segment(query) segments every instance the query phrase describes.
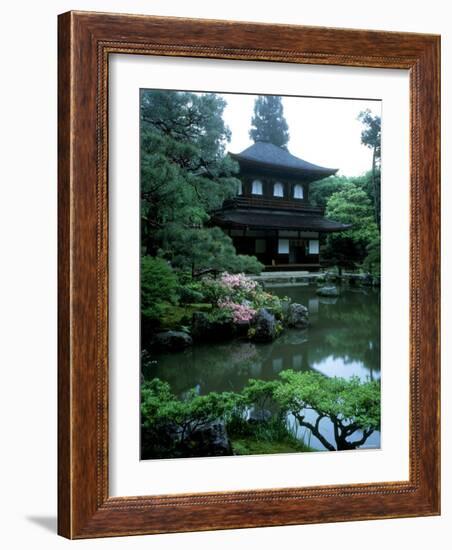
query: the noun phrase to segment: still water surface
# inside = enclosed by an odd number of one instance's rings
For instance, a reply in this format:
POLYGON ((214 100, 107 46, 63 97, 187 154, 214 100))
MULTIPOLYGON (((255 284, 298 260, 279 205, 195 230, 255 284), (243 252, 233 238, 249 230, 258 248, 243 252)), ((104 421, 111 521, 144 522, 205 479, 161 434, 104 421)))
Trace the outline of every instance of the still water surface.
MULTIPOLYGON (((163 354, 154 357, 154 362, 143 371, 146 379, 157 377, 170 383, 175 394, 182 395, 191 388, 195 388, 199 394, 206 394, 212 391, 240 391, 252 377, 267 380, 277 378, 279 372, 286 369, 298 371, 312 370, 329 377, 334 376, 344 377, 359 376, 361 380, 376 380, 380 378, 380 292, 374 289, 344 288, 339 298, 326 298, 318 297, 313 286, 271 288, 271 292, 280 296, 289 296, 293 301, 308 306, 310 317, 310 327, 304 330, 288 329, 275 341, 269 344, 257 344, 236 340, 232 342, 194 346, 181 353, 163 354)), ((288 418, 288 422, 301 438, 312 447, 319 450, 325 450, 319 441, 303 428, 298 428, 293 418, 288 418)), ((380 433, 376 432, 366 441, 365 448, 378 448, 380 444, 380 433)), ((322 434, 332 441, 332 425, 326 418, 321 421, 322 434)), ((311 412, 307 419, 314 420, 316 414, 311 412)), ((361 437, 358 432, 353 439, 361 437)))

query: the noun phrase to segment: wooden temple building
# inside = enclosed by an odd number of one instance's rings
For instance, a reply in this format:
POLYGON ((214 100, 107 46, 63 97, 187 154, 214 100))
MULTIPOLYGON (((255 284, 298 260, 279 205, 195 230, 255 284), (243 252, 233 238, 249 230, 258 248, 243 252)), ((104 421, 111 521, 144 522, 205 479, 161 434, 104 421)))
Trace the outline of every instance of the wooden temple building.
POLYGON ((309 204, 309 189, 311 184, 336 173, 337 169, 327 168, 310 163, 291 154, 287 150, 266 142, 257 142, 238 154, 229 154, 239 163, 240 169, 239 178, 241 183, 238 196, 225 201, 221 209, 213 214, 212 222, 222 228, 232 239, 238 253, 256 256, 269 270, 318 270, 320 266, 320 254, 319 239, 321 234, 345 230, 351 226, 325 218, 323 209, 309 204))

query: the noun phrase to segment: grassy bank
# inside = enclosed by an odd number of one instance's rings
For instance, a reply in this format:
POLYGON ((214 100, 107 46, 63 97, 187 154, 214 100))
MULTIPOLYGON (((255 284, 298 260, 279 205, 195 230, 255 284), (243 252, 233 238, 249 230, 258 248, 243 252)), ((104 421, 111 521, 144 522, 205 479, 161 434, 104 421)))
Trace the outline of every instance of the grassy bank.
POLYGON ((266 441, 252 436, 237 438, 231 437, 231 443, 234 455, 245 455, 268 454, 306 452, 310 452, 314 450, 300 441, 289 436, 285 439, 274 441, 266 441))
POLYGON ((163 330, 180 329, 181 326, 190 326, 193 313, 196 312, 208 312, 212 310, 212 305, 207 303, 201 303, 199 304, 175 305, 167 306, 161 320, 161 329, 163 330))

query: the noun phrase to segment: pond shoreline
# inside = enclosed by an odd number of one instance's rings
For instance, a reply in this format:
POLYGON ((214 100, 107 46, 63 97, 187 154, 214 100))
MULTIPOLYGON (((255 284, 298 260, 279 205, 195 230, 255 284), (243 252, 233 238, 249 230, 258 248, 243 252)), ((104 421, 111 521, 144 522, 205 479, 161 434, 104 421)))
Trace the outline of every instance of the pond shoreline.
MULTIPOLYGON (((152 361, 143 367, 143 375, 146 380, 158 378, 169 382, 173 392, 182 400, 188 391, 194 391, 198 396, 208 395, 212 392, 240 392, 250 379, 269 381, 277 378, 280 372, 287 370, 316 372, 328 378, 338 376, 347 379, 357 375, 362 382, 369 380, 380 380, 379 288, 347 285, 340 285, 340 297, 327 297, 317 296, 317 285, 279 286, 271 290, 281 298, 288 295, 291 300, 304 304, 309 309, 310 327, 303 329, 286 329, 271 343, 252 342, 245 337, 220 342, 196 343, 179 353, 155 353, 148 358, 152 361)), ((303 452, 296 442, 268 441, 262 432, 260 440, 249 434, 247 445, 244 437, 231 433, 231 444, 238 440, 238 454, 247 454, 247 448, 251 454, 271 453, 273 449, 286 449, 272 452, 303 452)), ((296 426, 292 418, 290 431, 301 444, 307 444, 312 450, 321 451, 326 449, 307 429, 296 426)), ((375 430, 364 448, 379 448, 380 434, 375 430)), ((330 437, 333 431, 331 423, 325 418, 320 424, 323 433, 330 437)), ((310 420, 315 420, 311 413, 310 420)))
POLYGON ((306 286, 327 283, 355 285, 359 285, 369 287, 380 287, 380 277, 364 273, 344 272, 340 275, 336 273, 330 272, 289 271, 265 271, 258 275, 249 275, 248 277, 262 285, 265 288, 270 289, 276 287, 306 286))

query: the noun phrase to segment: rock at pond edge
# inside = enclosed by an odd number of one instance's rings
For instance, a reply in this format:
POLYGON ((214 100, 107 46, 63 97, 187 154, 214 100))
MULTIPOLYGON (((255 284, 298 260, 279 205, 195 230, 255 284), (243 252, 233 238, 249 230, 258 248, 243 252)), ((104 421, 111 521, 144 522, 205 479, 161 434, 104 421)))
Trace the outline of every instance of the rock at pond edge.
POLYGON ((265 308, 259 309, 252 322, 251 329, 252 332, 251 339, 257 342, 272 342, 277 336, 277 326, 275 316, 267 311, 265 308))
POLYGON ((317 289, 316 293, 318 296, 327 297, 337 297, 339 296, 339 292, 336 286, 330 285, 332 286, 324 286, 317 289))
POLYGON ((180 331, 166 331, 155 334, 151 343, 151 349, 158 351, 181 351, 192 345, 193 341, 190 335, 184 332, 180 331))
POLYGON ((309 312, 307 308, 301 304, 297 303, 292 303, 289 307, 287 315, 286 322, 287 326, 294 328, 306 328, 309 324, 309 312))

